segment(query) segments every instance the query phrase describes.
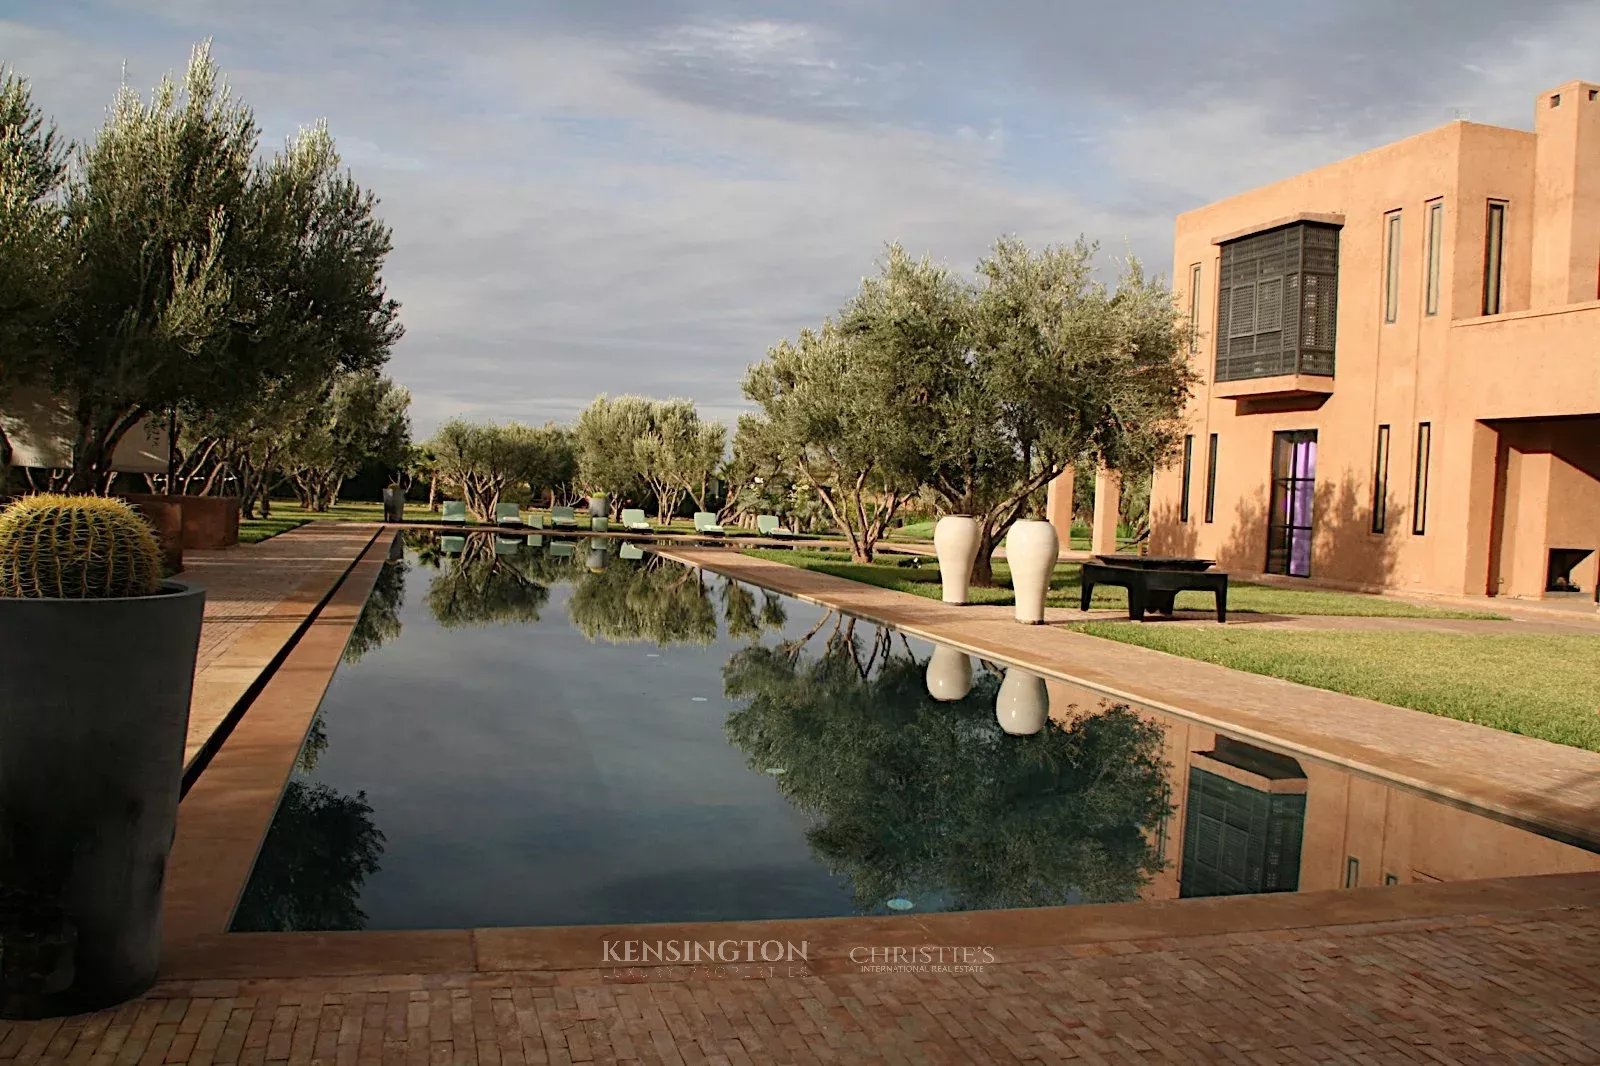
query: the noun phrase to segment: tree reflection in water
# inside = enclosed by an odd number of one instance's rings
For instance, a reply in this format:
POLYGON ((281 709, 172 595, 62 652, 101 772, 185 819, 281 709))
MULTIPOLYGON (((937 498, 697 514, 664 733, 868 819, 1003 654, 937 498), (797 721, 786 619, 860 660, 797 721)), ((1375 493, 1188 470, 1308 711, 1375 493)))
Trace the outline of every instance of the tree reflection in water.
POLYGON ((651 554, 639 560, 614 560, 602 570, 579 573, 567 606, 572 621, 591 641, 602 640, 611 643, 650 642, 661 644, 710 644, 718 633, 715 607, 702 584, 699 570, 667 562, 651 554))
POLYGON ((354 930, 364 928, 367 918, 358 903, 366 878, 378 870, 385 839, 375 825, 365 793, 346 795, 324 784, 292 779, 288 784, 232 923, 233 931, 354 930))
POLYGON ((510 552, 496 551, 496 541, 489 535, 467 536, 461 552, 453 554, 440 552, 435 543, 418 550, 418 560, 439 570, 430 583, 427 600, 431 613, 442 627, 451 628, 509 622, 536 622, 549 597, 548 576, 550 561, 535 553, 519 550, 510 552))
POLYGON ((402 627, 399 612, 404 599, 405 583, 409 565, 403 557, 386 561, 380 571, 373 588, 352 631, 343 654, 343 662, 354 663, 399 635, 402 627))
POLYGON ((814 855, 851 883, 857 909, 871 911, 900 896, 928 909, 1004 908, 1132 899, 1161 864, 1147 837, 1167 811, 1161 730, 1121 706, 1109 706, 1064 724, 1051 720, 1034 736, 1007 736, 994 717, 999 677, 984 671, 964 698, 942 703, 928 695, 924 660, 917 659, 903 639, 879 627, 863 640, 855 622, 836 619, 820 653, 807 658, 803 647, 829 621, 826 617, 805 639, 774 646, 751 645, 732 656, 724 670, 726 694, 745 705, 727 719, 726 735, 747 754, 751 768, 777 772, 776 785, 791 802, 815 820, 807 835, 814 855))

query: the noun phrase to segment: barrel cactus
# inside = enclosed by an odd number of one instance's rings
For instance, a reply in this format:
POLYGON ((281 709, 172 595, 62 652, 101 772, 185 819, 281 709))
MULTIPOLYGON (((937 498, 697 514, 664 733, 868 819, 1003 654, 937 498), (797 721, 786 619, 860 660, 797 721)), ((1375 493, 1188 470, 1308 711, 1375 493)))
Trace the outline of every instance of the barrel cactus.
POLYGON ((150 525, 124 502, 103 497, 42 494, 22 498, 0 511, 0 597, 92 599, 143 596, 158 592, 162 576, 161 553, 150 525))

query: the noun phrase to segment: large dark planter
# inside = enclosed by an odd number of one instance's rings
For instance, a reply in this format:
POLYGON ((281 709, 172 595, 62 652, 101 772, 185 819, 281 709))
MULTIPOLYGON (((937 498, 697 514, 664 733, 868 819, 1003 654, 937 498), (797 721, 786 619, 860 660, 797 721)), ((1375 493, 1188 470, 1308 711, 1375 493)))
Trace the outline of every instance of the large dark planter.
POLYGON ((175 828, 191 692, 204 604, 204 590, 168 582, 159 595, 138 598, 78 600, 0 598, 0 1016, 33 1017, 98 1009, 131 998, 152 985, 160 956, 162 884, 175 828))
POLYGON ((394 487, 387 487, 382 490, 384 521, 395 523, 404 521, 405 490, 394 487))
POLYGON ((150 501, 176 502, 182 510, 183 544, 186 549, 209 550, 231 547, 238 543, 240 512, 240 497, 226 497, 156 494, 127 494, 123 498, 131 503, 138 504, 150 501))

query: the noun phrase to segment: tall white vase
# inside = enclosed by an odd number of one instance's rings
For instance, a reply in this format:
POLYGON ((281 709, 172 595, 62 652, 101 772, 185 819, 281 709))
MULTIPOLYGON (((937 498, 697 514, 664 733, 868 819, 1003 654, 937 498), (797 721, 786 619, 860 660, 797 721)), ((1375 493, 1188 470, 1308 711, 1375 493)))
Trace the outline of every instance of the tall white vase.
POLYGON ((959 701, 969 695, 973 682, 973 671, 970 657, 958 649, 944 644, 936 644, 928 663, 926 673, 926 684, 930 696, 936 700, 947 702, 959 701))
POLYGON ((944 603, 960 605, 966 603, 972 571, 979 547, 979 527, 975 518, 963 515, 947 515, 939 519, 934 529, 934 544, 939 564, 943 590, 942 597, 944 603))
POLYGON ((1008 668, 997 693, 996 706, 996 718, 1003 731, 1011 735, 1032 735, 1041 731, 1048 716, 1049 702, 1045 678, 1015 666, 1008 668))
POLYGON ((1015 618, 1021 622, 1035 624, 1043 622, 1045 599, 1059 552, 1059 541, 1055 530, 1049 522, 1033 519, 1024 519, 1015 523, 1007 535, 1006 544, 1007 560, 1011 571, 1015 600, 1015 618))

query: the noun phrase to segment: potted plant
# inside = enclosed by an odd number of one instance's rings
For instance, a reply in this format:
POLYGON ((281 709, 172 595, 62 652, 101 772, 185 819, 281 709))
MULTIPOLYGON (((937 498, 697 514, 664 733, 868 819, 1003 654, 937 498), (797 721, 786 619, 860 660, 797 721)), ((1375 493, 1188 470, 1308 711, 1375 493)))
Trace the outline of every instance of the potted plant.
POLYGON ((0 512, 0 977, 0 1015, 32 1017, 97 1009, 142 993, 155 979, 160 950, 162 886, 176 821, 191 690, 203 612, 204 590, 162 580, 160 552, 150 527, 126 503, 108 498, 41 495, 21 499, 0 512))

